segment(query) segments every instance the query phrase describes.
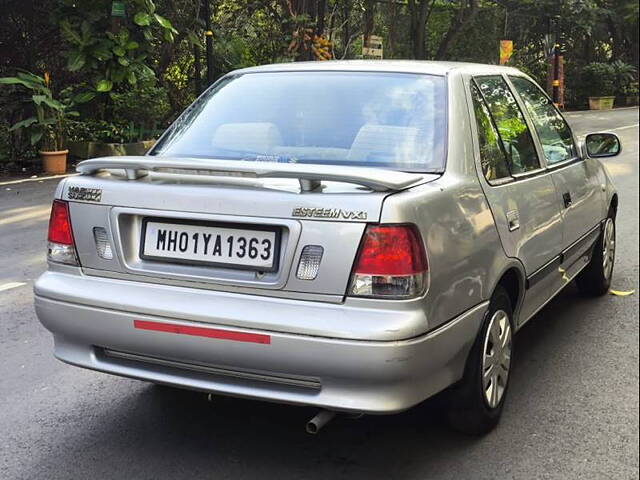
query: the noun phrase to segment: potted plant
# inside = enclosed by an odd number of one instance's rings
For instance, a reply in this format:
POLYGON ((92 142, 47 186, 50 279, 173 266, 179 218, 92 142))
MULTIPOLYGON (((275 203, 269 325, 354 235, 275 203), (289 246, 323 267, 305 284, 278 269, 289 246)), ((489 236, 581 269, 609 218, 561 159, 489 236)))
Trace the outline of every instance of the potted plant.
POLYGON ((91 120, 79 121, 69 120, 66 125, 67 146, 72 157, 83 159, 106 156, 133 155, 144 155, 156 141, 152 139, 142 139, 157 137, 162 131, 155 129, 145 129, 141 127, 137 127, 132 123, 125 123, 121 121, 108 122, 101 120, 91 120))
POLYGON ((624 104, 627 106, 635 106, 639 104, 639 93, 638 82, 634 82, 625 88, 622 93, 624 100, 624 104))
POLYGON ((629 106, 637 104, 637 98, 638 92, 636 75, 637 71, 635 67, 620 60, 616 60, 611 65, 614 72, 614 81, 616 101, 619 105, 629 106))
POLYGON ((81 122, 70 120, 67 124, 67 145, 71 156, 78 158, 89 158, 103 156, 128 155, 144 155, 154 143, 153 139, 158 137, 171 111, 168 95, 165 88, 157 85, 156 79, 152 75, 143 73, 135 85, 131 85, 126 88, 114 89, 109 93, 108 102, 103 102, 103 107, 108 107, 99 118, 85 119, 81 122))
POLYGON ((70 104, 54 99, 50 86, 50 79, 47 73, 42 77, 26 72, 19 72, 16 77, 8 77, 0 78, 0 84, 15 85, 25 88, 30 95, 29 103, 32 111, 35 114, 14 124, 10 129, 12 131, 21 129, 26 131, 32 145, 40 145, 40 152, 44 172, 56 174, 65 173, 67 168, 67 156, 68 152, 65 148, 64 123, 69 116, 78 116, 78 112, 72 111, 70 104))
POLYGON ((613 108, 615 97, 615 70, 610 64, 595 62, 585 66, 582 73, 582 80, 585 87, 589 102, 589 108, 592 110, 607 110, 613 108))

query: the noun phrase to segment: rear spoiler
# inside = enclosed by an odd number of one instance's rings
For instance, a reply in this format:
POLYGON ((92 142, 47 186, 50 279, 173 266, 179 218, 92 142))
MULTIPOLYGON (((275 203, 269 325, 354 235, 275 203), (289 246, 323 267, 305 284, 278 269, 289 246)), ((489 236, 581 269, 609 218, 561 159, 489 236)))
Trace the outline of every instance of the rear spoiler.
POLYGON ((377 168, 286 163, 204 159, 143 156, 139 157, 118 156, 86 160, 79 163, 76 169, 82 175, 92 175, 104 170, 124 170, 128 179, 133 180, 146 176, 149 172, 169 171, 169 173, 258 178, 294 178, 299 180, 302 191, 312 191, 319 187, 321 181, 332 181, 350 183, 367 187, 375 191, 400 190, 436 178, 435 174, 410 173, 377 168))

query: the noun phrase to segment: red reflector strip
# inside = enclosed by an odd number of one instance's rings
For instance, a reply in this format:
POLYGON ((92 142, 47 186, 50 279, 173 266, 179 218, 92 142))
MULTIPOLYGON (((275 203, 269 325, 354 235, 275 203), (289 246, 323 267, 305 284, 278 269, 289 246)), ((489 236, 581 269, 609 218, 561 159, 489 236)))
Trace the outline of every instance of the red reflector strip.
POLYGON ((271 343, 269 335, 256 334, 201 327, 184 326, 175 324, 150 321, 134 320, 134 328, 138 329, 178 334, 195 336, 228 340, 253 343, 268 344, 271 343))

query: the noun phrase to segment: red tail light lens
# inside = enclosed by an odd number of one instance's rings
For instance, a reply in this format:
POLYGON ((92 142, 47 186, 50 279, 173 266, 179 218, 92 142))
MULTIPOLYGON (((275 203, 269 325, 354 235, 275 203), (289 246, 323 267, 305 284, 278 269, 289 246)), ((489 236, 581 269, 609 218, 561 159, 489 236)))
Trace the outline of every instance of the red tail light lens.
POLYGON ((428 266, 426 252, 420 235, 415 225, 372 225, 366 229, 353 270, 350 289, 350 295, 361 296, 396 298, 414 297, 423 293, 426 287, 428 266))
POLYGON ((77 258, 69 212, 68 202, 60 200, 54 200, 52 206, 48 232, 48 260, 53 262, 71 265, 79 265, 77 258))
POLYGON ((63 245, 73 245, 73 238, 69 213, 67 202, 60 200, 54 200, 52 206, 48 232, 48 241, 51 242, 63 245))
POLYGON ((355 273, 379 275, 407 275, 424 272, 427 268, 426 257, 417 230, 411 226, 403 225, 399 226, 369 226, 366 230, 355 269, 355 273))

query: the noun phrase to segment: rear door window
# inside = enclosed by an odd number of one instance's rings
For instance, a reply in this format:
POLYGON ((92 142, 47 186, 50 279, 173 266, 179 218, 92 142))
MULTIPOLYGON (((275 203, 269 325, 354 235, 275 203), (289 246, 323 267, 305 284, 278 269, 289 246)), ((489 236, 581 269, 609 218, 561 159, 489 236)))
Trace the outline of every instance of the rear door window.
POLYGON ((536 170, 541 168, 531 133, 528 127, 523 113, 520 109, 513 94, 504 79, 500 76, 485 76, 474 78, 482 95, 486 101, 497 128, 513 174, 525 173, 536 170))
POLYGON ((471 87, 474 111, 477 127, 480 157, 483 174, 488 181, 490 182, 510 177, 510 172, 508 167, 506 154, 502 146, 499 134, 494 124, 486 104, 477 86, 473 83, 471 87))
POLYGON ((543 148, 544 154, 547 164, 551 165, 574 159, 577 155, 570 128, 546 94, 537 86, 525 78, 509 76, 516 92, 523 101, 530 115, 543 148))

